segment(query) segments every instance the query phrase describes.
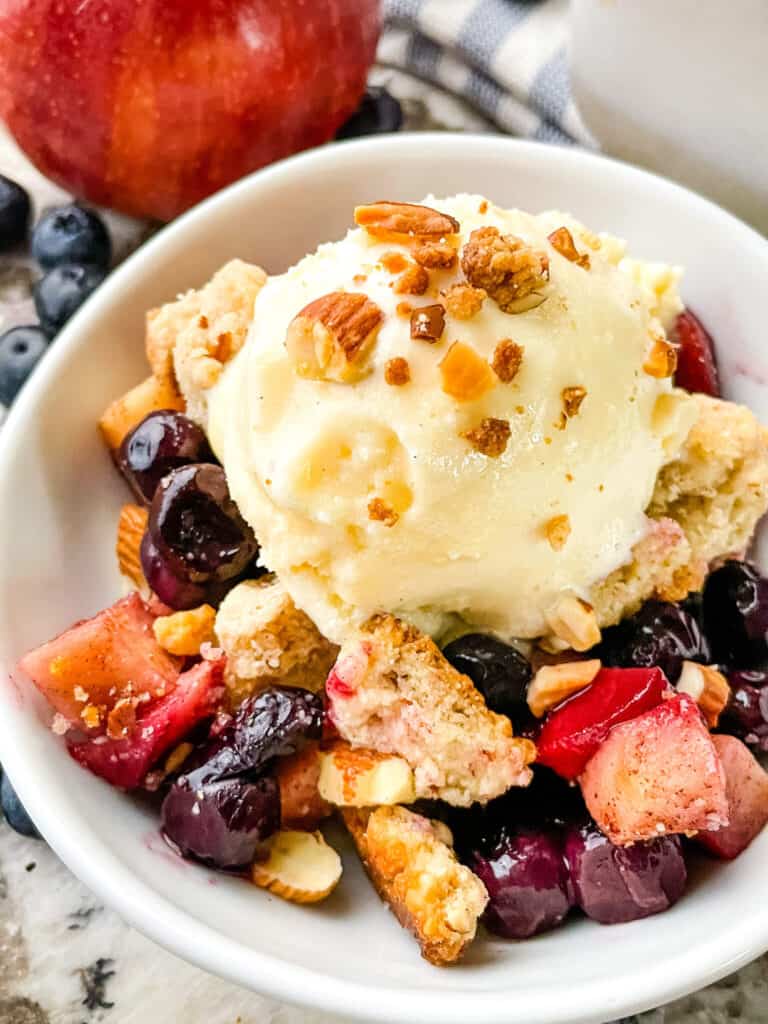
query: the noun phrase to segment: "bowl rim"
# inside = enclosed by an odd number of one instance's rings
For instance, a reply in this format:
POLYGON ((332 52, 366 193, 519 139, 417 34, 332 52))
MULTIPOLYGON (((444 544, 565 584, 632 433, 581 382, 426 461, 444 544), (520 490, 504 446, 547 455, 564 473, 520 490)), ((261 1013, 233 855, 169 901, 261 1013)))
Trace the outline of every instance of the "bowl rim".
MULTIPOLYGON (((468 1020, 502 1024, 510 1019, 509 993, 515 992, 515 1019, 537 1024, 591 1024, 648 1009, 709 984, 745 964, 768 949, 768 910, 761 912, 758 900, 752 918, 732 925, 657 965, 653 973, 628 967, 622 974, 595 979, 542 1008, 540 992, 514 988, 514 975, 507 990, 446 990, 447 999, 431 989, 372 986, 301 967, 246 947, 183 910, 136 878, 95 833, 77 834, 45 802, 25 769, 25 754, 4 716, 0 716, 0 755, 17 791, 48 842, 69 869, 134 927, 165 948, 209 972, 288 1003, 348 1015, 352 1006, 366 1019, 386 1022, 419 1020, 428 1024, 464 1024, 468 1020)), ((608 166, 631 185, 660 188, 718 221, 746 249, 758 249, 765 260, 768 240, 711 201, 661 176, 594 152, 490 134, 428 132, 387 135, 341 142, 292 156, 246 177, 202 202, 162 229, 122 263, 68 323, 15 402, 0 430, 0 497, 12 455, 26 425, 34 420, 39 399, 60 367, 81 344, 81 328, 100 319, 119 290, 142 276, 144 264, 161 253, 170 240, 200 218, 215 218, 217 210, 245 199, 255 184, 274 182, 298 173, 311 176, 328 173, 351 152, 368 151, 373 159, 384 150, 407 157, 409 151, 429 146, 435 157, 458 146, 506 152, 515 151, 535 164, 554 160, 577 173, 608 166)), ((0 586, 6 585, 0 566, 0 586)))

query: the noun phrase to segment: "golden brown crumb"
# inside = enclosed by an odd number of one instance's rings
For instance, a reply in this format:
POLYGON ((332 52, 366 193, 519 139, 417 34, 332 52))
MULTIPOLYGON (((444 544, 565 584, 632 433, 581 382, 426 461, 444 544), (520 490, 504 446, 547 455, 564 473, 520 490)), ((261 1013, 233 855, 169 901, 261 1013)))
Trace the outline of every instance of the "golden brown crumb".
POLYGON ((209 321, 206 315, 200 315, 197 322, 200 329, 207 329, 209 326, 209 321))
POLYGON ((101 712, 98 707, 92 704, 90 704, 85 707, 81 713, 81 717, 85 725, 89 728, 95 728, 99 726, 101 722, 101 712))
POLYGON ((401 253, 396 251, 391 251, 384 254, 379 261, 386 270, 391 273, 396 274, 400 273, 408 267, 409 263, 408 259, 401 253))
POLYGON ((174 612, 168 615, 156 618, 153 624, 153 631, 158 644, 170 653, 180 656, 198 656, 203 643, 215 643, 216 639, 214 629, 216 611, 211 605, 203 604, 195 608, 174 612))
MULTIPOLYGON (((502 236, 498 228, 489 226, 473 230, 462 251, 461 266, 468 280, 473 286, 485 290, 504 312, 513 313, 533 308, 530 299, 543 288, 549 279, 549 260, 545 253, 536 250, 522 239, 512 235, 502 236)), ((544 297, 539 294, 535 301, 543 301, 544 297)))
POLYGON ((454 342, 439 365, 442 378, 442 390, 459 401, 475 401, 496 386, 497 379, 489 364, 470 346, 462 342, 454 342))
POLYGON ((216 347, 214 353, 214 358, 223 363, 230 360, 235 351, 232 333, 228 331, 217 334, 216 343, 216 347))
POLYGON ((590 258, 588 254, 579 254, 576 248, 571 232, 564 226, 562 226, 548 236, 548 240, 555 250, 568 260, 575 263, 586 270, 590 270, 590 258))
POLYGON ((504 339, 496 345, 491 365, 498 378, 505 383, 511 382, 519 372, 523 360, 524 348, 510 339, 504 339))
POLYGON ((396 294, 406 294, 423 295, 429 286, 429 274, 425 269, 417 264, 413 264, 406 269, 397 279, 394 284, 393 289, 396 294))
POLYGON ((487 294, 483 289, 473 287, 465 282, 452 285, 442 293, 448 313, 456 319, 467 320, 479 313, 487 294))
POLYGON ((394 386, 402 386, 410 382, 410 369, 408 361, 402 357, 395 357, 387 362, 385 368, 385 380, 387 384, 394 386))
POLYGON ((562 390, 561 394, 563 405, 563 412, 566 418, 572 418, 578 414, 582 403, 587 394, 586 389, 581 385, 567 387, 562 390))
POLYGON ((643 370, 652 377, 659 378, 667 378, 673 375, 677 367, 677 348, 663 338, 657 336, 653 341, 652 347, 643 366, 643 370))
POLYGON ((516 413, 521 415, 525 413, 525 407, 521 405, 517 405, 515 408, 516 413))
POLYGON ((488 204, 487 200, 483 199, 480 203, 478 207, 478 212, 481 214, 485 214, 488 209, 488 204))
POLYGON ((457 263, 457 250, 448 243, 440 242, 428 242, 420 245, 415 249, 413 255, 416 262, 427 269, 452 269, 457 263))
POLYGON ((390 527, 394 526, 399 519, 399 514, 380 498, 372 498, 368 504, 368 512, 370 520, 382 522, 385 526, 390 527))
POLYGON ((415 340, 422 340, 433 344, 441 339, 445 325, 445 309, 440 303, 415 309, 411 314, 410 329, 411 338, 415 340))
POLYGON ((124 698, 117 701, 114 707, 109 713, 107 719, 107 736, 112 739, 122 739, 130 735, 136 724, 135 700, 124 698))
POLYGON ((570 518, 567 514, 552 517, 543 524, 543 531, 546 538, 552 549, 556 551, 560 551, 566 543, 571 532, 570 518))
POLYGON ((572 474, 568 471, 565 475, 566 480, 569 482, 573 482, 574 478, 572 474))
POLYGON ((478 452, 489 457, 496 458, 502 455, 506 448, 511 434, 511 428, 507 420, 490 417, 482 419, 478 426, 461 434, 478 452))
POLYGON ((358 285, 363 284, 367 279, 367 274, 358 273, 353 276, 353 282, 358 285))
POLYGON ((413 306, 409 303, 405 301, 397 303, 396 309, 396 313, 400 316, 410 316, 413 310, 413 306))

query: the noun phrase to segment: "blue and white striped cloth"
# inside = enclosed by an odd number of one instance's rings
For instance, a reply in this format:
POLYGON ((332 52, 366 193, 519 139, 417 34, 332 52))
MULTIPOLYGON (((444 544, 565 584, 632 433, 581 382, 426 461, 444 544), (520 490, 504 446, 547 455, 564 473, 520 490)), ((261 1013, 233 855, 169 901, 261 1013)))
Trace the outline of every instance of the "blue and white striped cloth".
POLYGON ((594 144, 571 99, 568 69, 568 0, 384 0, 385 31, 379 47, 378 63, 401 70, 465 99, 504 132, 550 142, 594 144))

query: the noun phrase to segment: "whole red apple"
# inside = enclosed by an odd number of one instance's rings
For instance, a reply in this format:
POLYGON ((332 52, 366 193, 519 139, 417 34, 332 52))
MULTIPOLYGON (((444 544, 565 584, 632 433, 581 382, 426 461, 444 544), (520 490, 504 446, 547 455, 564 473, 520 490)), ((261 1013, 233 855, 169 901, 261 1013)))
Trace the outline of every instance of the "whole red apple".
POLYGON ((0 113, 23 150, 42 172, 83 198, 133 214, 166 220, 244 174, 287 155, 329 140, 358 104, 374 54, 380 26, 379 0, 0 0, 0 113))

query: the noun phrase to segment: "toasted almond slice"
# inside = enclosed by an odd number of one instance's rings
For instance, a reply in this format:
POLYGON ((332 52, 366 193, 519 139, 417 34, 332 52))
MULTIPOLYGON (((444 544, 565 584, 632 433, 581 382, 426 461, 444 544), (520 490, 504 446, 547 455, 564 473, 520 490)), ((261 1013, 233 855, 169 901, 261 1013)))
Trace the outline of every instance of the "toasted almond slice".
POLYGON ((185 406, 184 398, 180 397, 171 378, 160 380, 152 376, 147 379, 111 403, 107 408, 99 421, 99 428, 109 448, 115 450, 119 447, 124 437, 146 416, 151 412, 163 409, 171 409, 184 412, 185 406))
POLYGON ((290 323, 286 335, 286 346, 299 376, 313 379, 352 383, 369 373, 368 359, 383 319, 382 310, 364 294, 351 292, 331 292, 306 305, 290 323))
POLYGON ((688 694, 697 702, 709 727, 714 728, 718 725, 719 717, 727 705, 731 694, 731 689, 724 675, 712 666, 700 664, 685 660, 677 686, 677 690, 688 694))
POLYGON ((601 663, 599 659, 565 662, 559 664, 543 666, 537 671, 527 690, 527 702, 532 713, 537 717, 541 717, 553 707, 591 683, 601 668, 601 663))
POLYGON ((271 838, 267 860, 254 862, 252 869, 252 879, 255 884, 290 902, 302 904, 319 902, 328 896, 335 888, 341 878, 342 870, 341 859, 334 849, 328 845, 320 832, 281 830, 271 838))
POLYGON ((404 759, 361 748, 353 748, 344 741, 336 741, 331 748, 321 753, 321 766, 318 786, 320 794, 327 801, 337 806, 359 807, 391 805, 412 803, 416 798, 413 771, 404 759))
POLYGON ((600 642, 601 635, 594 609, 586 602, 571 594, 566 594, 558 602, 553 612, 547 616, 547 623, 555 636, 577 652, 587 650, 600 642))
POLYGON ((656 378, 667 378, 673 376, 677 367, 677 347, 662 338, 656 337, 643 365, 643 370, 649 375, 656 378))
POLYGON ((452 235, 460 230, 459 222, 452 217, 426 206, 397 202, 379 201, 373 204, 356 207, 354 215, 356 224, 365 228, 367 232, 375 237, 385 238, 395 235, 415 236, 421 239, 438 239, 452 235))
POLYGON ((195 608, 156 618, 153 624, 153 629, 157 642, 169 653, 180 656, 198 656, 203 643, 215 643, 216 639, 214 628, 216 617, 216 610, 207 603, 195 608))
POLYGON ((494 388, 498 379, 488 363, 470 345, 457 341, 451 345, 439 366, 442 378, 442 391, 459 401, 470 401, 478 399, 494 388))
POLYGON ((133 582, 139 590, 147 587, 140 560, 140 545, 147 525, 148 513, 146 509, 131 503, 127 503, 122 507, 118 521, 116 551, 118 563, 121 574, 133 582))

